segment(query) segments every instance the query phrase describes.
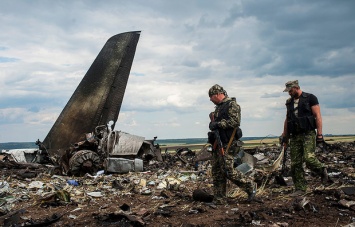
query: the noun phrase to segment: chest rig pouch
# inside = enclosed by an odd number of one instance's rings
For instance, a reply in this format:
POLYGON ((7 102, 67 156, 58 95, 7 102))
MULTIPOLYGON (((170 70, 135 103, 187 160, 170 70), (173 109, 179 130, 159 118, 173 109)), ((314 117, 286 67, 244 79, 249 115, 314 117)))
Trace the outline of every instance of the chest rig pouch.
POLYGON ((298 107, 298 116, 295 115, 294 100, 295 99, 291 98, 286 101, 287 113, 287 124, 288 134, 293 135, 310 131, 315 129, 316 128, 316 124, 315 119, 312 112, 310 104, 310 94, 308 93, 302 92, 302 94, 299 99, 298 107))

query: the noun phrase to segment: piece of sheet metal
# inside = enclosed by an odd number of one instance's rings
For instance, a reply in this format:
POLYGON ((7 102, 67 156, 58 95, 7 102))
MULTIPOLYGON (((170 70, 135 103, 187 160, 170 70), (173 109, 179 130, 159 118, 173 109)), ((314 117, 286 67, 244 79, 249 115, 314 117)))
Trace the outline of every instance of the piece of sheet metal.
POLYGON ((253 169, 254 168, 247 163, 243 163, 239 165, 235 168, 244 174, 246 174, 252 171, 253 169))
POLYGON ((81 140, 85 133, 94 131, 95 127, 99 125, 106 125, 112 122, 111 127, 113 129, 118 117, 131 68, 140 34, 139 31, 120 33, 112 37, 108 40, 98 55, 54 124, 44 140, 43 144, 50 153, 56 153, 60 150, 65 150, 72 144, 81 140))
POLYGON ((38 151, 38 149, 11 149, 9 150, 3 150, 2 153, 10 154, 14 161, 19 162, 29 163, 33 162, 33 161, 36 157, 36 155, 38 151))
POLYGON ((106 159, 104 164, 105 172, 114 173, 122 173, 135 172, 139 172, 143 171, 143 160, 139 159, 129 160, 131 159, 117 158, 111 158, 111 157, 106 159))
POLYGON ((140 136, 132 135, 124 132, 118 131, 113 131, 108 135, 107 148, 108 153, 109 151, 109 156, 133 155, 136 156, 143 143, 145 138, 140 136))
POLYGON ((252 155, 242 150, 239 152, 242 152, 242 157, 241 155, 242 163, 246 163, 253 168, 255 167, 257 162, 257 158, 256 158, 252 155))
POLYGON ((280 167, 281 163, 281 162, 286 151, 285 152, 285 148, 286 147, 282 146, 282 149, 278 157, 271 165, 263 166, 260 167, 261 169, 268 172, 272 172, 276 170, 280 167))

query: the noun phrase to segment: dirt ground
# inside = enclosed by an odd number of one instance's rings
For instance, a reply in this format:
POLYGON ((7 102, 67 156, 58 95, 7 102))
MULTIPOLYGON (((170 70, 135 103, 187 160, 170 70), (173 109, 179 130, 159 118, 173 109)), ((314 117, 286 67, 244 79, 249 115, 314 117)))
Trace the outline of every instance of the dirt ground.
MULTIPOLYGON (((309 185, 309 190, 305 194, 292 198, 292 180, 285 174, 287 186, 277 180, 281 171, 270 174, 265 174, 261 171, 256 171, 255 176, 258 183, 257 200, 250 203, 246 202, 246 194, 232 184, 228 183, 228 205, 216 205, 210 202, 213 187, 211 179, 208 161, 203 162, 197 167, 190 162, 188 156, 182 157, 177 157, 172 154, 164 158, 164 163, 150 163, 143 172, 123 174, 99 174, 95 176, 73 177, 50 174, 50 166, 41 165, 35 166, 19 165, 3 159, 0 163, 2 178, 0 182, 0 223, 4 226, 163 226, 330 226, 355 226, 355 142, 330 144, 326 150, 319 149, 316 154, 319 159, 327 165, 331 181, 325 186, 321 184, 320 179, 306 169, 306 175, 309 185), (79 186, 69 184, 67 180, 75 180, 79 186), (199 188, 200 198, 195 194, 199 188)), ((273 153, 278 151, 279 147, 267 147, 249 150, 250 154, 262 153, 271 157, 273 153)))

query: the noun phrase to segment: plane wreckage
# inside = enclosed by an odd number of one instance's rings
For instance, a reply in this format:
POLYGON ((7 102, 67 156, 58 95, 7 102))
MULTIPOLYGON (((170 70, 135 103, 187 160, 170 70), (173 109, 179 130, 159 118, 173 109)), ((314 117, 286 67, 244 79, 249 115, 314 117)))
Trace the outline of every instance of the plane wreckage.
MULTIPOLYGON (((143 161, 137 157, 148 159, 153 157, 159 159, 159 150, 154 143, 155 139, 146 141, 144 137, 132 135, 121 131, 115 131, 114 129, 120 110, 129 76, 137 45, 140 35, 140 30, 118 34, 109 38, 76 89, 42 143, 39 139, 36 143, 40 149, 35 151, 36 157, 29 162, 52 163, 58 167, 57 173, 80 176, 85 173, 92 173, 103 167, 108 172, 118 172, 139 171, 143 170, 143 161)), ((31 151, 19 151, 17 156, 30 156, 31 151)))
MULTIPOLYGON (((160 162, 164 161, 161 152, 161 148, 155 142, 157 137, 147 141, 144 137, 129 134, 125 132, 114 130, 115 124, 118 118, 131 68, 140 34, 139 30, 115 35, 108 40, 81 81, 49 132, 43 141, 37 140, 38 149, 30 151, 20 150, 9 152, 21 162, 33 162, 43 164, 53 164, 55 174, 82 176, 87 173, 93 174, 102 169, 107 173, 127 173, 131 171, 143 171, 145 164, 152 160, 160 162)), ((236 167, 245 174, 256 167, 256 158, 245 152, 240 152, 241 163, 236 167)), ((206 144, 193 159, 195 163, 210 159, 211 155, 211 145, 206 144)), ((279 166, 284 153, 283 148, 279 156, 273 164, 266 167, 260 167, 265 171, 274 171, 279 166)), ((179 156, 192 150, 186 148, 178 147, 175 153, 179 156)))

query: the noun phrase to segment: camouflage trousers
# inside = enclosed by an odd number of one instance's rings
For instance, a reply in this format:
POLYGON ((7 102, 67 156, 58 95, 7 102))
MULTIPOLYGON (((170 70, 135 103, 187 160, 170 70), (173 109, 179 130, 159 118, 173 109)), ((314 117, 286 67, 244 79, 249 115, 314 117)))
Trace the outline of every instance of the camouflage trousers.
POLYGON ((231 149, 231 152, 225 153, 224 158, 218 151, 213 151, 212 156, 212 173, 214 188, 214 198, 222 198, 226 197, 226 191, 227 179, 248 193, 252 192, 254 187, 254 183, 252 178, 243 174, 238 170, 234 168, 234 158, 238 149, 231 149))
POLYGON ((322 168, 325 166, 315 157, 316 139, 316 135, 315 131, 311 131, 305 133, 294 135, 290 137, 290 145, 291 167, 291 174, 296 191, 297 190, 301 190, 305 191, 307 188, 307 183, 304 174, 303 163, 305 163, 307 168, 314 172, 320 176, 322 172, 322 168))

